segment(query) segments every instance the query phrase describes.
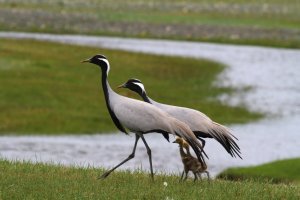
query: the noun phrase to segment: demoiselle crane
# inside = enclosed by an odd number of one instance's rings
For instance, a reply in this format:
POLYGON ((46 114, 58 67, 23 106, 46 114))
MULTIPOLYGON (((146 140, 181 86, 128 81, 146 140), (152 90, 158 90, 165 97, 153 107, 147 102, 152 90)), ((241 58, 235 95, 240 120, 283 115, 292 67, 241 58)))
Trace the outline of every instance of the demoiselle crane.
POLYGON ((157 107, 166 112, 172 116, 187 124, 194 133, 197 138, 202 141, 204 147, 206 142, 201 138, 213 138, 219 142, 232 157, 239 156, 242 160, 240 149, 234 139, 238 140, 230 131, 228 128, 211 120, 210 118, 201 112, 190 108, 176 106, 159 103, 151 99, 147 94, 145 88, 143 84, 140 80, 136 79, 129 79, 127 82, 119 86, 119 88, 127 88, 137 93, 142 97, 144 101, 149 103, 157 107))
POLYGON ((170 115, 156 107, 148 103, 120 95, 112 90, 107 79, 110 68, 109 62, 105 56, 101 55, 96 55, 86 60, 82 61, 94 64, 99 66, 102 72, 102 87, 104 94, 107 108, 112 119, 117 128, 123 133, 128 134, 125 128, 136 134, 135 135, 135 141, 132 153, 124 160, 114 167, 103 174, 100 178, 105 178, 112 172, 130 159, 134 158, 137 144, 139 139, 141 138, 146 148, 149 159, 152 180, 154 178, 152 164, 151 150, 144 137, 144 134, 153 132, 173 134, 183 138, 187 141, 194 151, 199 161, 203 165, 205 165, 205 161, 202 154, 203 151, 202 146, 188 126, 184 123, 170 116, 170 115))

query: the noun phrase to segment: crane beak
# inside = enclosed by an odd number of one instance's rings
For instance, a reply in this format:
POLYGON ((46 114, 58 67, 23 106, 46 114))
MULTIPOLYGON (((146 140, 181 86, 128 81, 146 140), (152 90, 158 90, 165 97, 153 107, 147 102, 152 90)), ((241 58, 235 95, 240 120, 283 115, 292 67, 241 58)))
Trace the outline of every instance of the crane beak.
POLYGON ((85 59, 87 60, 82 60, 81 63, 90 62, 92 60, 89 59, 85 59))
POLYGON ((171 143, 177 143, 176 140, 171 143))
POLYGON ((117 88, 126 88, 126 83, 123 84, 118 86, 117 88))

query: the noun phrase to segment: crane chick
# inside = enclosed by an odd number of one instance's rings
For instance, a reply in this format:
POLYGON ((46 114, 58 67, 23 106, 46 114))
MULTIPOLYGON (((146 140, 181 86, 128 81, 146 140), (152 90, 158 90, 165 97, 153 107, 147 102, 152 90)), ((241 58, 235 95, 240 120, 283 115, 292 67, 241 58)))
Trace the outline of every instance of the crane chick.
POLYGON ((183 178, 184 173, 185 175, 184 181, 185 179, 186 181, 189 171, 192 171, 194 175, 194 181, 196 181, 199 175, 200 180, 201 178, 202 180, 201 175, 202 173, 206 173, 209 181, 210 178, 209 173, 207 170, 207 166, 206 164, 202 167, 201 163, 194 157, 191 154, 189 150, 189 144, 183 139, 179 137, 176 137, 176 140, 172 143, 178 143, 179 145, 180 157, 181 155, 182 162, 184 166, 184 169, 181 176, 181 181, 183 178), (185 152, 184 153, 184 148, 187 151, 185 152))

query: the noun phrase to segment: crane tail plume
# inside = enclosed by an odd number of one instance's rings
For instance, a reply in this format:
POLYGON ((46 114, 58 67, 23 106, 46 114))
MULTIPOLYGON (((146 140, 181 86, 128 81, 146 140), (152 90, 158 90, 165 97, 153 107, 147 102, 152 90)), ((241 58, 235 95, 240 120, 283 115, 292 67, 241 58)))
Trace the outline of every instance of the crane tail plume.
POLYGON ((215 122, 214 121, 212 127, 208 130, 209 134, 221 144, 229 154, 233 157, 237 157, 237 156, 242 159, 241 154, 240 156, 241 152, 240 149, 238 145, 235 141, 236 140, 238 140, 231 132, 228 128, 222 125, 215 122))

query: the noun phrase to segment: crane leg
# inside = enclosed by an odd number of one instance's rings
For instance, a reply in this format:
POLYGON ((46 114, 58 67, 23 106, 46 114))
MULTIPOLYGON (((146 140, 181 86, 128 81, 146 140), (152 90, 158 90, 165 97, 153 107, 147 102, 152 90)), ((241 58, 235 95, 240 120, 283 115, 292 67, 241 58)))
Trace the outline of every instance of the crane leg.
POLYGON ((198 178, 196 173, 194 172, 193 171, 194 177, 194 183, 197 179, 198 178))
POLYGON ((198 173, 199 179, 202 180, 202 175, 201 177, 202 173, 198 173))
POLYGON ((205 171, 205 172, 207 175, 208 180, 210 180, 210 176, 208 171, 205 171))
POLYGON ((143 135, 141 134, 140 136, 145 145, 146 149, 147 149, 147 153, 149 157, 150 168, 152 180, 154 180, 154 176, 152 164, 152 159, 151 150, 148 145, 143 135))
POLYGON ((180 181, 182 181, 184 174, 185 170, 184 172, 184 169, 181 175, 180 181))
POLYGON ((185 178, 183 180, 184 182, 187 178, 188 176, 188 172, 190 171, 185 171, 185 178))
POLYGON ((135 134, 135 142, 132 153, 127 157, 129 158, 127 158, 120 163, 110 170, 106 172, 99 177, 97 178, 99 179, 103 179, 105 178, 112 172, 120 166, 122 165, 131 159, 134 158, 137 144, 139 139, 140 139, 140 136, 137 134, 135 134))

